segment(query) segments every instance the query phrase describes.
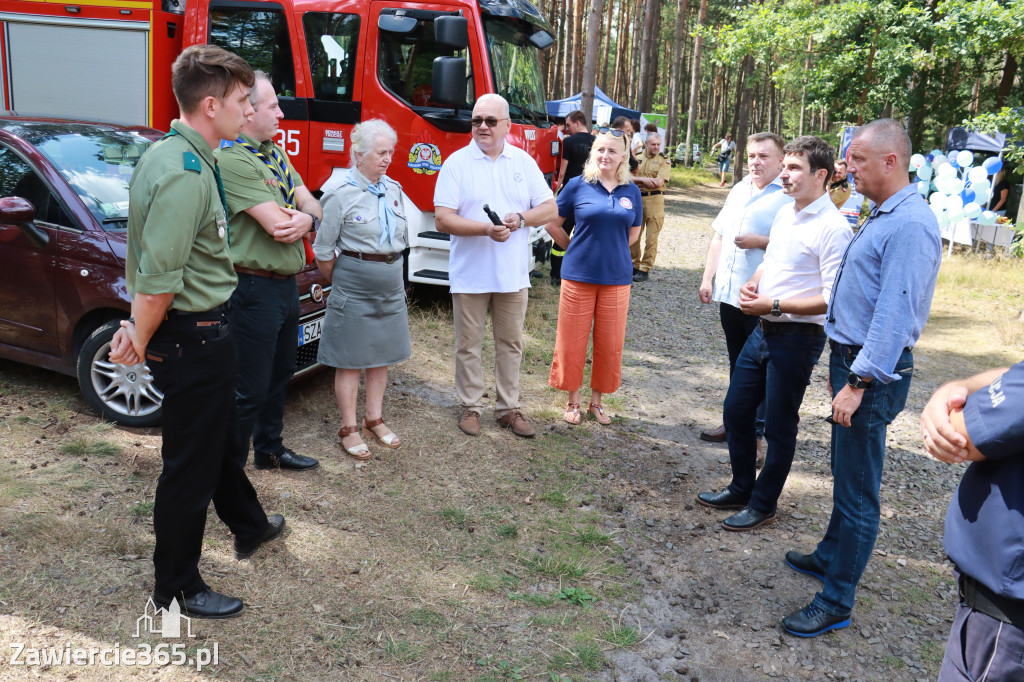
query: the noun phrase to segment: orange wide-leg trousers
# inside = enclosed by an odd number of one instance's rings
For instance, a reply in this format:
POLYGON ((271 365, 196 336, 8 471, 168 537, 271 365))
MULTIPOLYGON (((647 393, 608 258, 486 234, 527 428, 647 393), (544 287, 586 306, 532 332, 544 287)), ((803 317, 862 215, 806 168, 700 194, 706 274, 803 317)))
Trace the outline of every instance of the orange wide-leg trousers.
POLYGON ((604 393, 613 393, 621 385, 621 365, 631 285, 602 285, 562 279, 555 348, 548 384, 559 390, 572 391, 581 389, 587 353, 588 341, 593 330, 593 358, 591 376, 591 389, 604 393))

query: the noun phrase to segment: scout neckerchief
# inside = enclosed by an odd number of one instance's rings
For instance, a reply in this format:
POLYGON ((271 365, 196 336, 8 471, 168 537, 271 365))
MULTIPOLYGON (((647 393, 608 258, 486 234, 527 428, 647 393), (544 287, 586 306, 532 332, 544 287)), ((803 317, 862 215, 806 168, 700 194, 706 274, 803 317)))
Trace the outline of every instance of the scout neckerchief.
MULTIPOLYGON (((381 226, 381 234, 378 245, 383 245, 386 240, 393 246, 394 230, 398 217, 387 203, 385 194, 386 188, 385 183, 386 175, 382 175, 377 184, 369 183, 365 190, 378 197, 378 221, 381 226)), ((350 170, 348 177, 348 184, 361 188, 350 170)))
MULTIPOLYGON (((263 161, 278 182, 278 185, 287 207, 296 211, 295 198, 295 182, 288 163, 282 156, 273 142, 269 143, 269 157, 256 147, 239 137, 235 142, 263 161)), ((303 237, 303 244, 307 264, 311 264, 315 258, 308 237, 303 237)))
MULTIPOLYGON (((214 162, 213 169, 220 199, 224 213, 223 214, 228 245, 230 246, 230 225, 228 219, 228 207, 224 188, 218 165, 214 162)), ((177 135, 181 135, 177 130, 172 128, 169 132, 164 135, 161 140, 177 135)), ((195 149, 194 145, 182 134, 187 143, 195 149)), ((201 152, 198 157, 202 158, 201 152)), ((200 150, 196 149, 197 153, 200 150)))

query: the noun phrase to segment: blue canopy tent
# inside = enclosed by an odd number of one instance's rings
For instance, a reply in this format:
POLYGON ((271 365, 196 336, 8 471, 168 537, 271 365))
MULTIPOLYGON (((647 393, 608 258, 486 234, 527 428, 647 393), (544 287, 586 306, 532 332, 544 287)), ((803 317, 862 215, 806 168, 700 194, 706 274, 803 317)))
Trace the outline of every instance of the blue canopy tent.
MULTIPOLYGON (((600 105, 611 106, 611 120, 619 116, 626 116, 632 119, 640 119, 641 112, 623 107, 609 98, 599 87, 595 86, 594 109, 591 114, 591 121, 595 120, 600 105)), ((559 100, 547 101, 546 105, 547 113, 554 117, 563 118, 573 111, 581 109, 582 91, 574 96, 559 100)))

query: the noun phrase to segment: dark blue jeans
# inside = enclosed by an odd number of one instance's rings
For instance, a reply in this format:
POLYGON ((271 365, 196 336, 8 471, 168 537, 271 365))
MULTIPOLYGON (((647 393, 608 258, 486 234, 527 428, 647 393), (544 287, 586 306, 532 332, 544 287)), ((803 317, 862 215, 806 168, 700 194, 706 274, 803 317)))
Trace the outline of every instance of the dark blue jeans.
POLYGON ((298 338, 299 298, 295 279, 273 279, 239 272, 237 287, 231 298, 228 314, 237 348, 238 368, 235 390, 237 403, 238 433, 239 440, 246 452, 251 438, 254 452, 261 455, 276 455, 284 451, 282 438, 284 405, 287 385, 295 370, 298 338))
MULTIPOLYGON (((877 537, 880 515, 879 495, 883 468, 887 427, 903 409, 909 391, 913 368, 912 351, 904 350, 894 370, 902 379, 885 384, 874 380, 863 393, 861 404, 852 417, 850 428, 833 424, 831 442, 831 467, 833 478, 833 510, 827 531, 813 554, 818 564, 826 568, 823 590, 815 595, 813 603, 827 612, 837 615, 848 615, 853 609, 856 588, 869 560, 877 537)), ((845 346, 836 346, 830 357, 830 382, 834 396, 845 386, 856 353, 845 346)))
MULTIPOLYGON (((735 364, 749 336, 757 326, 761 317, 744 314, 739 308, 723 302, 719 309, 721 325, 725 336, 729 361, 729 373, 731 378, 735 370, 735 364)), ((759 438, 764 435, 764 404, 762 400, 757 413, 756 431, 759 438)))
POLYGON ((768 333, 767 337, 759 327, 750 334, 737 360, 725 402, 724 419, 733 477, 728 489, 735 494, 749 498, 749 506, 758 512, 774 512, 792 464, 799 422, 799 410, 814 366, 821 355, 826 338, 824 334, 809 335, 768 333), (765 413, 766 460, 759 477, 756 471, 756 415, 763 400, 765 413))

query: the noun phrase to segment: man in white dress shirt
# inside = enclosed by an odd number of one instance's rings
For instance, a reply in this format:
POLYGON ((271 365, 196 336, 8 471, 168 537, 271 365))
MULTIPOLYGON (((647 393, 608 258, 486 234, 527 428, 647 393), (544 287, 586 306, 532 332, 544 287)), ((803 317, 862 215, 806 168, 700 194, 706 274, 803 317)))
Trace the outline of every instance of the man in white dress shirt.
POLYGON ((744 313, 762 318, 740 352, 725 402, 724 414, 733 478, 729 486, 721 492, 702 492, 697 501, 711 508, 741 510, 722 521, 727 530, 744 531, 775 522, 777 502, 788 476, 794 455, 799 419, 799 410, 812 370, 822 352, 826 338, 823 325, 829 299, 842 256, 854 234, 826 192, 834 167, 833 151, 824 139, 803 135, 785 146, 780 176, 784 192, 795 200, 779 210, 771 229, 771 239, 761 266, 740 290, 740 308, 744 313), (765 437, 768 445, 766 462, 758 477, 755 468, 756 444, 755 415, 762 397, 765 403, 765 437))
POLYGON ((530 284, 529 271, 529 226, 541 226, 558 216, 554 196, 535 161, 525 152, 504 140, 511 127, 508 104, 500 95, 488 94, 479 97, 472 112, 472 141, 443 162, 434 191, 436 229, 451 235, 449 271, 456 336, 455 388, 463 407, 458 426, 466 435, 479 435, 485 388, 482 367, 482 342, 488 308, 491 312, 495 349, 496 417, 499 425, 522 437, 533 437, 536 433, 520 412, 519 371, 523 353, 522 334, 530 284), (493 225, 482 207, 486 204, 503 219, 500 225, 493 225))

